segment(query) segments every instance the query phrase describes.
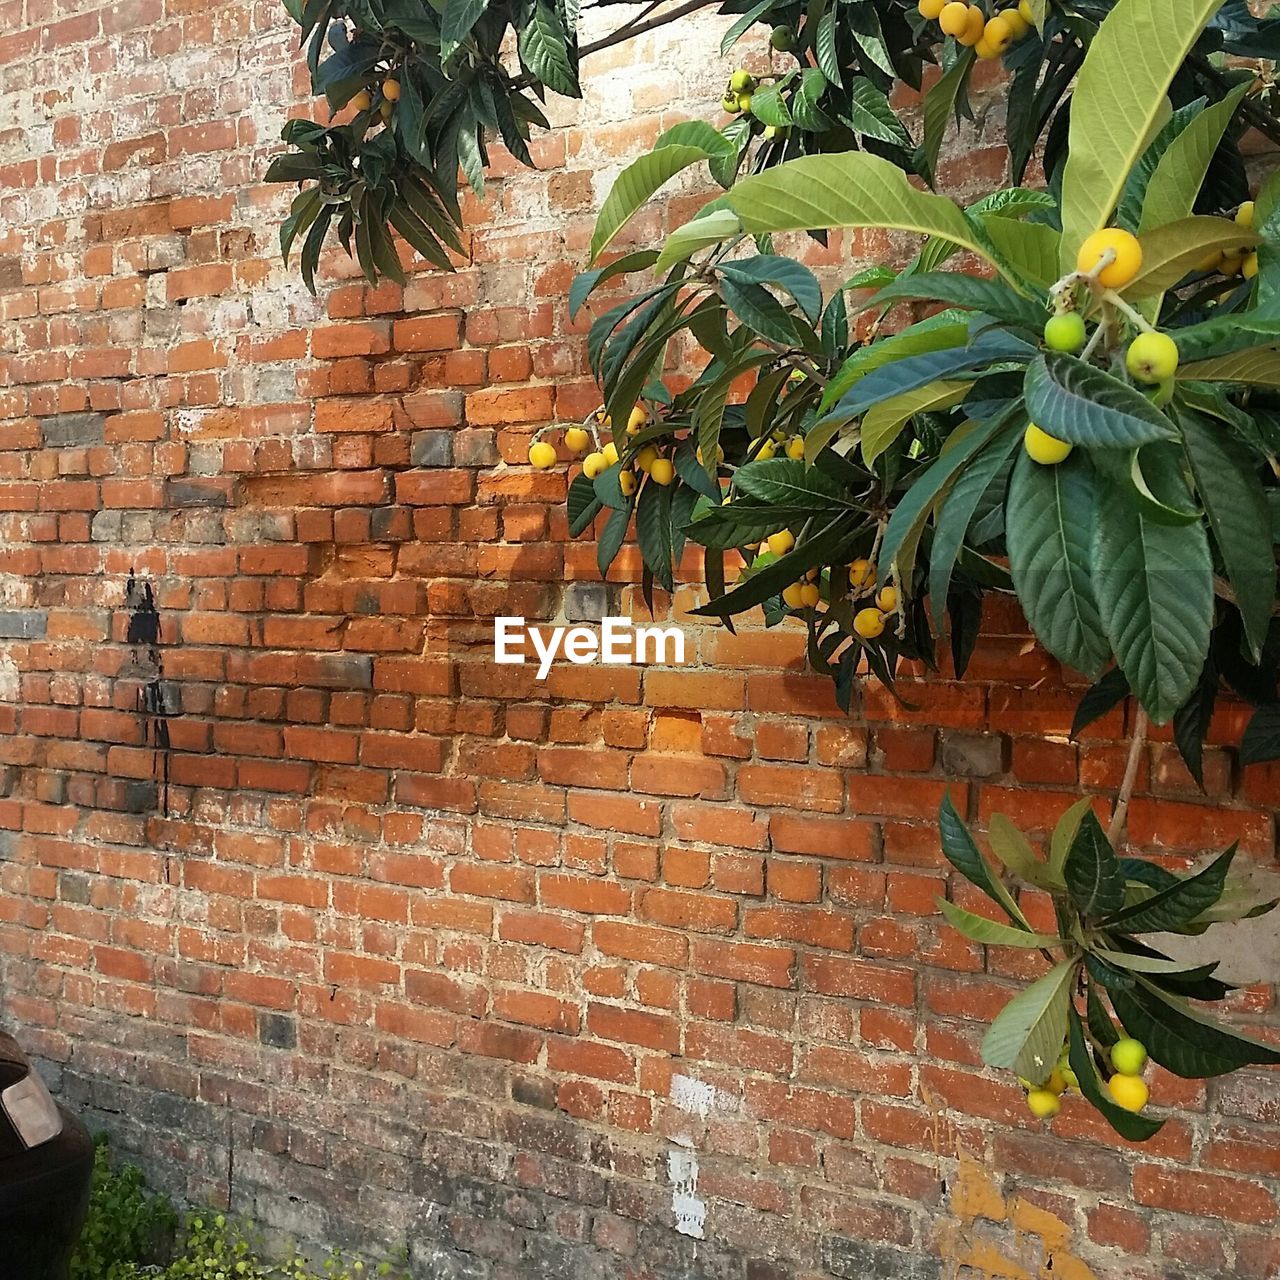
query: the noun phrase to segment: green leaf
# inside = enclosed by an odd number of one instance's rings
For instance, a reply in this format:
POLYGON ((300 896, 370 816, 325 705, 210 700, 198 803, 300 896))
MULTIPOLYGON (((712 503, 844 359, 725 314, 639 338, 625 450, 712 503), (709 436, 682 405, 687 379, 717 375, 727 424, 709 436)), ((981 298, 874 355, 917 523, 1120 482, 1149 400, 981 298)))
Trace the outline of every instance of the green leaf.
POLYGON ((1065 892, 1065 882, 1055 876, 1047 863, 1038 857, 1030 844, 1014 824, 1004 814, 994 814, 988 826, 988 841, 994 853, 1008 870, 1030 884, 1050 892, 1065 892))
POLYGON ((1227 219, 1214 217, 1192 216, 1157 228, 1145 234, 1142 239, 1143 259, 1139 274, 1121 291, 1129 300, 1163 294, 1196 269, 1204 259, 1218 253, 1251 248, 1259 242, 1255 233, 1227 219))
POLYGON ((674 589, 672 563, 671 488, 646 481, 641 491, 636 507, 636 537, 643 561, 663 588, 669 592, 674 589))
POLYGON ((922 109, 923 119, 923 141, 917 158, 921 173, 932 184, 935 178, 937 161, 944 138, 975 64, 975 56, 971 50, 964 49, 953 66, 929 89, 924 98, 922 109))
POLYGON ((1064 868, 1085 816, 1092 808, 1092 798, 1085 797, 1075 803, 1060 817, 1051 835, 1050 849, 1048 863, 1050 876, 1056 881, 1061 881, 1065 884, 1064 868))
POLYGON ((709 211, 705 208, 698 217, 674 231, 667 238, 654 268, 659 274, 698 250, 721 242, 741 233, 742 228, 737 215, 729 208, 721 206, 709 211))
POLYGON ((1203 524, 1167 525, 1145 519, 1122 489, 1100 474, 1093 557, 1093 579, 1104 630, 1130 686, 1156 724, 1165 724, 1184 703, 1197 682, 1207 654, 1213 615, 1212 561, 1203 524))
POLYGON ((603 505, 596 493, 593 481, 580 471, 570 485, 567 497, 567 513, 569 521, 569 532, 571 537, 578 537, 591 526, 599 512, 603 509, 603 505))
POLYGON ((1143 236, 1153 228, 1177 221, 1191 213, 1222 137, 1249 85, 1248 80, 1226 94, 1223 99, 1202 111, 1173 139, 1160 158, 1148 183, 1138 230, 1143 236))
MULTIPOLYGON (((867 79, 863 77, 855 77, 849 88, 849 99, 843 104, 848 112, 848 121, 857 133, 898 146, 909 146, 911 139, 905 128, 894 112, 886 95, 867 79)), ((755 110, 753 97, 753 115, 755 110)))
MULTIPOLYGON (((1157 1133, 1164 1123, 1122 1108, 1111 1098, 1098 1074, 1096 1066, 1087 1044, 1079 1015, 1073 1006, 1068 1010, 1069 1028, 1069 1061, 1083 1095, 1104 1117, 1121 1137, 1134 1142, 1146 1141, 1157 1133)), ((1097 1000, 1090 986, 1090 1028, 1094 1029, 1093 1015, 1097 1000)), ((1104 1011, 1097 1007, 1098 1016, 1105 1017, 1104 1011)), ((1111 1024, 1108 1018, 1106 1024, 1110 1030, 1111 1024)), ((1116 1039, 1112 1031, 1111 1044, 1116 1039)))
POLYGON ((1138 904, 1119 911, 1100 922, 1100 927, 1110 931, 1118 929, 1127 934, 1155 932, 1175 932, 1217 902, 1222 893, 1227 874, 1238 847, 1235 843, 1198 874, 1184 879, 1138 904))
POLYGON ((1011 325, 1025 327, 1039 333, 1046 319, 1045 305, 1015 293, 1001 281, 976 277, 957 272, 905 273, 860 305, 859 310, 889 305, 905 299, 928 299, 983 313, 1011 325))
POLYGON ((1110 657, 1092 581, 1092 546, 1095 504, 1093 473, 1086 459, 1074 455, 1058 466, 1040 466, 1023 453, 1015 465, 1006 504, 1006 534, 1010 565, 1018 598, 1037 637, 1057 659, 1095 679, 1110 657))
POLYGON ((586 271, 577 275, 571 285, 568 300, 570 320, 575 319, 578 312, 595 289, 612 278, 647 268, 655 262, 658 256, 656 250, 641 250, 621 257, 607 266, 586 271))
POLYGON ((754 234, 796 230, 872 227, 907 231, 926 236, 937 235, 954 242, 1001 270, 961 209, 947 198, 914 189, 901 169, 890 162, 864 151, 802 157, 745 179, 723 197, 741 219, 743 229, 754 234))
MULTIPOLYGON (((1022 222, 1010 217, 992 216, 983 222, 988 237, 1002 258, 1027 279, 1046 288, 1055 283, 1059 275, 1058 267, 1061 233, 1045 223, 1022 222)), ((1040 315, 1042 324, 1046 316, 1040 315)))
MULTIPOLYGON (((911 418, 919 413, 941 410, 955 406, 965 399, 972 384, 967 381, 951 381, 943 380, 894 396, 870 408, 863 417, 860 432, 860 445, 864 461, 868 467, 895 441, 911 418)), ((809 440, 807 436, 805 449, 808 454, 809 440)))
POLYGON ((1085 729, 1123 702, 1131 693, 1127 679, 1122 671, 1114 667, 1103 674, 1082 696, 1077 706, 1069 735, 1072 740, 1078 739, 1085 729))
POLYGON ((537 0, 526 24, 519 30, 518 47, 521 62, 549 88, 562 95, 576 98, 581 96, 575 56, 571 55, 565 33, 553 7, 544 0, 537 0))
POLYGON ((440 26, 440 44, 439 56, 442 62, 449 58, 465 38, 488 7, 489 0, 446 0, 440 26))
POLYGON ((761 85, 752 94, 751 115, 764 124, 776 127, 786 127, 792 125, 792 117, 782 96, 782 91, 785 86, 783 80, 772 84, 761 85))
POLYGON ((1079 825, 1063 866, 1063 875, 1071 900, 1082 917, 1090 919, 1115 913, 1123 903, 1125 887, 1123 871, 1114 851, 1092 808, 1082 812, 1079 825))
POLYGON ((1011 1069, 1019 1075, 1038 1083, 1046 1080, 1056 1065, 1068 1032, 1068 1017, 1071 1006, 1071 985, 1079 966, 1078 959, 1065 960, 1012 999, 995 1019, 984 1037, 981 1048, 982 1060, 989 1066, 1011 1069))
POLYGON ((610 567, 625 539, 631 519, 631 507, 613 509, 598 540, 597 547, 597 562, 601 577, 606 578, 610 567))
POLYGON ((985 945, 1000 945, 1026 949, 1050 948, 1063 945, 1063 939, 1056 936, 1031 933, 1017 927, 1000 923, 961 908, 948 900, 940 897, 937 901, 940 910, 949 924, 966 937, 985 945))
POLYGON ((598 217, 589 252, 590 260, 594 262, 640 208, 673 176, 689 166, 709 158, 709 153, 702 147, 686 145, 668 145, 645 154, 624 169, 613 185, 598 217))
POLYGON ((1075 445, 1113 449, 1134 448, 1154 440, 1174 438, 1176 433, 1168 419, 1139 390, 1071 355, 1050 352, 1033 361, 1027 371, 1025 393, 1029 418, 1051 435, 1075 445))
POLYGON ((1260 706, 1253 715, 1242 739, 1240 751, 1241 764, 1247 765, 1280 760, 1280 704, 1260 706))
POLYGON ((1204 742, 1209 730, 1218 695, 1219 677, 1211 655, 1205 666, 1195 689, 1173 718, 1173 736, 1179 752, 1190 773, 1202 791, 1206 790, 1203 770, 1204 742))
POLYGON ((1245 633, 1255 661, 1259 658, 1268 633, 1272 610, 1276 597, 1276 561, 1270 533, 1267 499, 1249 453, 1227 433, 1188 411, 1180 417, 1186 451, 1198 493, 1208 515, 1210 526, 1230 582, 1235 591, 1245 633))
POLYGON ((1217 382, 1236 382, 1280 389, 1280 351, 1273 346, 1256 347, 1228 355, 1181 365, 1176 375, 1179 380, 1217 382))
POLYGON ((1034 932, 1012 896, 984 859, 967 828, 955 810, 948 791, 941 805, 939 823, 942 852, 949 862, 973 884, 1001 907, 1015 923, 1030 932, 1034 932))
POLYGON ((735 475, 735 486, 744 494, 759 501, 771 504, 815 507, 821 509, 848 504, 838 484, 824 473, 808 466, 802 461, 785 458, 774 458, 750 463, 738 469, 735 475))
POLYGON ((1117 0, 1091 42, 1072 95, 1067 159, 1063 180, 1061 263, 1064 271, 1074 270, 1079 249, 1089 235, 1108 225, 1132 169, 1159 127, 1174 77, 1222 0, 1117 0))
POLYGON ((725 33, 722 39, 719 52, 723 58, 733 46, 760 18, 764 13, 772 7, 774 0, 760 0, 746 12, 741 15, 725 33))
POLYGON ((1128 1034, 1143 1041, 1151 1058, 1175 1074, 1185 1078, 1194 1079, 1222 1075, 1246 1065, 1280 1065, 1280 1048, 1231 1029, 1195 1011, 1185 1000, 1162 991, 1137 975, 1134 990, 1110 989, 1112 1003, 1128 1034))
POLYGON ((774 255, 759 255, 751 258, 718 264, 717 269, 720 275, 742 283, 759 285, 771 284, 790 294, 811 323, 816 323, 822 308, 822 288, 811 271, 793 259, 774 255))

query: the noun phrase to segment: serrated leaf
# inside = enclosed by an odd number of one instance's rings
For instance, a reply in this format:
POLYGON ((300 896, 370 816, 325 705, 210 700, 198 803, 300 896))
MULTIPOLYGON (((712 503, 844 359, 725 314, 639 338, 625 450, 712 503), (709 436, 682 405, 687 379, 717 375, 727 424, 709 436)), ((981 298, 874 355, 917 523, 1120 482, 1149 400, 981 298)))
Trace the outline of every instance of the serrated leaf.
POLYGON ((942 380, 892 397, 868 409, 863 417, 860 432, 860 446, 865 463, 870 467, 882 453, 893 444, 912 417, 919 413, 944 410, 962 402, 970 391, 971 382, 942 380))
POLYGON ((643 561, 660 585, 668 592, 673 591, 671 504, 672 491, 669 487, 657 485, 650 480, 645 482, 636 506, 636 537, 643 561))
POLYGON ((1061 264, 1064 271, 1074 270, 1079 249, 1087 237, 1108 224, 1133 167, 1160 125, 1172 81, 1221 0, 1116 0, 1091 43, 1072 94, 1067 161, 1063 181, 1061 264))
POLYGON ((863 77, 855 77, 849 88, 849 97, 843 105, 848 109, 848 121, 857 133, 898 146, 909 146, 911 139, 905 128, 894 112, 886 95, 867 79, 863 77))
POLYGON ((1092 471, 1086 459, 1074 455, 1058 466, 1041 467, 1024 454, 1016 461, 1006 503, 1006 542, 1017 595, 1034 633, 1054 657, 1094 679, 1110 657, 1110 646, 1105 638, 1092 579, 1092 551, 1095 499, 1092 471))
POLYGON ((1088 808, 1082 812, 1078 827, 1062 868, 1062 874, 1073 904, 1082 917, 1090 919, 1109 916, 1118 910, 1123 903, 1125 884, 1123 873, 1115 852, 1092 809, 1088 808))
POLYGON ((567 498, 567 513, 569 521, 569 532, 571 537, 577 537, 591 525, 603 506, 595 490, 593 481, 580 471, 569 486, 567 498))
POLYGON ((576 98, 581 96, 575 57, 571 55, 565 33, 553 8, 543 0, 537 0, 526 24, 519 30, 518 41, 519 55, 523 64, 549 88, 562 95, 576 98))
POLYGON ((774 458, 750 463, 739 468, 735 475, 735 486, 744 494, 759 501, 772 504, 787 504, 825 509, 834 506, 849 505, 840 487, 830 477, 800 461, 787 458, 774 458))
POLYGON ((1207 655, 1213 616, 1212 561, 1203 524, 1169 525, 1147 520, 1111 481, 1100 475, 1093 557, 1093 581, 1104 631, 1132 690, 1157 725, 1167 723, 1186 700, 1198 680, 1207 655))
POLYGON ((1012 999, 996 1018, 983 1039, 981 1050, 982 1060, 989 1066, 1011 1069, 1019 1075, 1037 1082, 1045 1082, 1055 1066, 1068 1033, 1068 1017, 1071 1006, 1071 985, 1080 963, 1073 959, 1064 961, 1012 999))
POLYGON ((927 272, 902 275, 860 305, 859 310, 885 306, 904 300, 928 299, 989 315, 1008 324, 1038 331, 1043 327, 1046 311, 1044 304, 1015 293, 1002 281, 971 276, 960 272, 927 272))
POLYGON ((625 539, 631 519, 631 510, 629 506, 621 509, 613 509, 599 537, 597 545, 597 562, 601 577, 606 578, 610 567, 625 539))
POLYGON ((947 860, 973 884, 1001 907, 1014 923, 1034 933, 1014 899, 986 862, 967 828, 955 810, 948 792, 944 797, 940 811, 939 826, 942 851, 947 860))
POLYGON ((809 269, 792 259, 773 255, 758 255, 751 258, 718 264, 719 274, 740 282, 760 285, 772 284, 789 294, 812 323, 816 323, 822 308, 822 291, 817 279, 809 269))
POLYGON ((1227 355, 1180 365, 1176 375, 1180 381, 1235 382, 1280 389, 1280 351, 1273 345, 1255 347, 1227 355))
POLYGON ((987 236, 1003 259, 1030 281, 1047 288, 1057 280, 1060 243, 1060 232, 1045 223, 1022 222, 1012 217, 991 216, 983 221, 987 236))
POLYGON ((1174 438, 1176 434, 1171 423, 1142 393, 1123 381, 1072 356, 1050 352, 1033 361, 1027 370, 1025 393, 1029 417, 1046 432, 1069 443, 1095 448, 1130 449, 1155 440, 1174 438))
POLYGON ((737 214, 731 209, 722 206, 714 209, 706 210, 698 217, 671 233, 666 240, 654 267, 655 271, 660 273, 699 250, 721 242, 741 233, 742 227, 737 214))

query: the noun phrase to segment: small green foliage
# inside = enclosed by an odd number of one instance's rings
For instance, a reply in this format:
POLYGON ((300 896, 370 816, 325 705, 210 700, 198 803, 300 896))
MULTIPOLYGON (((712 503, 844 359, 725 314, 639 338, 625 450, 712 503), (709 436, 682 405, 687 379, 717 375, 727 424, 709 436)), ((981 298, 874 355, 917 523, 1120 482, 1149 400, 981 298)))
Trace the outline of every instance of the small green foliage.
POLYGON ((408 1280, 398 1264, 404 1255, 372 1265, 334 1250, 317 1266, 297 1251, 281 1262, 264 1257, 254 1228, 219 1212, 193 1212, 178 1229, 179 1216, 166 1197, 149 1192, 142 1171, 130 1165, 112 1168, 105 1140, 98 1142, 89 1216, 70 1269, 70 1280, 370 1280, 375 1276, 395 1280, 408 1280))

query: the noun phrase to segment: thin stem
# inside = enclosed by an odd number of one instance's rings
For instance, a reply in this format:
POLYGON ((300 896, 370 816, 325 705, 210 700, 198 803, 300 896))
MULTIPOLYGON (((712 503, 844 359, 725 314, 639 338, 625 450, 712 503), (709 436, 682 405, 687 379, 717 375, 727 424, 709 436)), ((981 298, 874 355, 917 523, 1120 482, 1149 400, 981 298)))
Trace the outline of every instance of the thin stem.
POLYGON ((1104 300, 1122 313, 1136 328, 1145 333, 1157 332, 1148 321, 1115 292, 1108 289, 1103 295, 1104 300))
POLYGON ((1134 725, 1125 772, 1108 832, 1108 839, 1114 848, 1124 832, 1129 805, 1136 782, 1142 751, 1146 741, 1148 725, 1147 712, 1138 704, 1136 710, 1134 725))
POLYGON ((613 32, 597 41, 582 47, 579 53, 580 58, 587 56, 649 31, 668 24, 719 1, 720 0, 686 0, 685 4, 680 5, 663 15, 642 21, 637 19, 625 24, 613 32))

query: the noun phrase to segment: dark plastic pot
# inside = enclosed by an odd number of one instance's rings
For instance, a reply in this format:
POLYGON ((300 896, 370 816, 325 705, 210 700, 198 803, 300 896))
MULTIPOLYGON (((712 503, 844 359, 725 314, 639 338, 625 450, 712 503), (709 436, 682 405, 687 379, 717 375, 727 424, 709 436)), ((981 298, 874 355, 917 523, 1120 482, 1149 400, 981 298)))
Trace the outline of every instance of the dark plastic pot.
POLYGON ((93 1142, 82 1123, 53 1102, 14 1039, 0 1032, 0 1280, 66 1280, 70 1259, 86 1219, 94 1159, 93 1142))

